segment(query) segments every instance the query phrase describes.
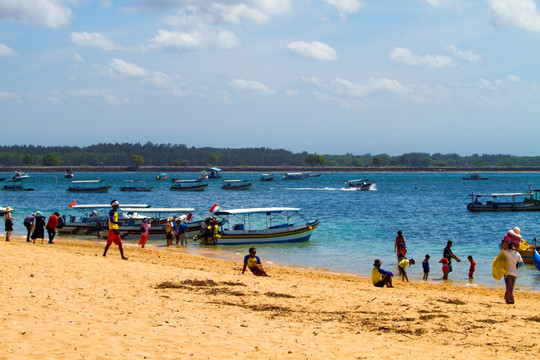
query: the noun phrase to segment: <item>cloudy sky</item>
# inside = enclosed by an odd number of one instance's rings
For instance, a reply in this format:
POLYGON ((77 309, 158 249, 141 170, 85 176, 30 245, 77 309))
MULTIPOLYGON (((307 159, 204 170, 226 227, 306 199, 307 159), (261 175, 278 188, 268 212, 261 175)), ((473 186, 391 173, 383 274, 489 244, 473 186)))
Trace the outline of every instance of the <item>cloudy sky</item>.
POLYGON ((306 151, 321 154, 399 154, 407 152, 538 155, 540 150, 536 142, 540 129, 540 1, 526 0, 123 0, 0 0, 0 144, 87 145, 102 142, 133 142, 178 143, 194 146, 282 148, 297 152, 306 151))

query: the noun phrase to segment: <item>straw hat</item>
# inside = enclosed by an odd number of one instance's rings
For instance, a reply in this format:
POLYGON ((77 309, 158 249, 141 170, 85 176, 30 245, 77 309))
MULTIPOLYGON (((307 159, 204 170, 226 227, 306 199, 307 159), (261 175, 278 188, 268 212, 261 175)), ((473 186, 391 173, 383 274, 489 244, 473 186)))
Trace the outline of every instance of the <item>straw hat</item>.
POLYGON ((8 205, 5 209, 6 214, 8 212, 10 212, 14 210, 10 207, 8 205))
POLYGON ((509 234, 513 237, 519 239, 521 239, 521 234, 520 236, 521 231, 519 227, 515 227, 514 229, 508 231, 509 234))

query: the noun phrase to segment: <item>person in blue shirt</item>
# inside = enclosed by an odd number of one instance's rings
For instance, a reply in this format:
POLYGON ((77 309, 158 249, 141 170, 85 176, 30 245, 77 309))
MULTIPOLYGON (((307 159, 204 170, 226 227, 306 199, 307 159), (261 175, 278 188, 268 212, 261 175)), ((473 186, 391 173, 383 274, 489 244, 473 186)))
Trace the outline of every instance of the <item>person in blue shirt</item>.
POLYGON ((185 246, 187 246, 188 245, 187 240, 187 235, 188 225, 186 221, 182 221, 179 219, 176 220, 177 226, 177 232, 175 232, 176 240, 176 245, 178 245, 180 241, 181 246, 184 246, 184 240, 185 242, 185 246))
POLYGON ((265 271, 263 268, 261 261, 259 257, 255 255, 256 253, 256 249, 252 246, 249 250, 249 254, 244 257, 244 264, 242 272, 243 275, 247 267, 248 268, 249 268, 252 273, 257 276, 269 276, 265 271))
POLYGON ((429 270, 430 272, 430 267, 429 263, 430 255, 426 253, 425 258, 422 263, 423 270, 424 274, 423 276, 423 280, 428 280, 429 270))
POLYGON ((388 287, 393 287, 392 282, 393 273, 385 270, 380 267, 382 263, 379 259, 375 259, 373 266, 372 275, 372 282, 375 287, 384 287, 385 285, 388 287))

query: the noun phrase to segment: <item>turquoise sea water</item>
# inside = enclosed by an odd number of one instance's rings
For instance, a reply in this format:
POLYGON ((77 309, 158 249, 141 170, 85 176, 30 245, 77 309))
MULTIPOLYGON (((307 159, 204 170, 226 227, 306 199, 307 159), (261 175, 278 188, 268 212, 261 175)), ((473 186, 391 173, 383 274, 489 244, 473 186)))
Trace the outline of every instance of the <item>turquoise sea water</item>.
MULTIPOLYGON (((311 267, 370 276, 374 258, 382 259, 384 269, 396 272, 396 259, 393 249, 396 232, 401 228, 407 240, 408 255, 418 261, 408 272, 411 281, 421 281, 422 275, 421 261, 428 252, 431 256, 431 281, 441 282, 442 273, 439 261, 447 240, 454 240, 453 252, 462 259, 461 263, 454 262, 450 279, 454 283, 470 286, 504 286, 502 281, 496 282, 491 275, 491 262, 499 251, 498 244, 508 229, 519 226, 525 239, 530 240, 535 236, 540 237, 540 212, 469 213, 466 209, 470 193, 511 192, 525 192, 529 186, 540 187, 540 173, 486 173, 488 181, 463 181, 461 173, 323 173, 321 177, 292 181, 280 181, 282 174, 276 174, 276 182, 260 182, 258 173, 223 173, 223 179, 249 179, 254 185, 249 191, 222 191, 222 180, 208 180, 209 185, 205 192, 170 192, 171 180, 157 181, 154 173, 76 173, 76 180, 101 178, 113 186, 107 194, 73 194, 65 191, 72 180, 64 179, 63 174, 32 173, 24 185, 36 187, 35 192, 12 192, 0 191, 0 206, 15 207, 15 232, 22 235, 26 232, 21 222, 27 214, 40 210, 48 216, 55 211, 68 215, 67 206, 74 199, 78 204, 107 203, 116 198, 122 203, 146 203, 156 207, 194 207, 196 219, 208 216, 210 207, 216 202, 222 209, 278 206, 299 207, 307 218, 320 220, 321 224, 313 233, 310 242, 294 244, 257 245, 258 255, 267 263, 311 267), (151 193, 128 193, 118 191, 124 179, 145 179, 147 185, 156 186, 151 193), (376 191, 352 191, 344 188, 345 180, 367 177, 376 183, 376 191), (468 255, 472 255, 477 263, 475 278, 471 284, 468 280, 468 255)), ((187 251, 240 261, 247 251, 246 247, 226 246, 209 247, 194 243, 187 251)), ((518 273, 517 288, 540 290, 540 272, 532 265, 526 264, 518 273)), ((169 173, 169 178, 195 179, 199 175, 195 173, 169 173)), ((0 174, 1 178, 12 174, 0 174)))

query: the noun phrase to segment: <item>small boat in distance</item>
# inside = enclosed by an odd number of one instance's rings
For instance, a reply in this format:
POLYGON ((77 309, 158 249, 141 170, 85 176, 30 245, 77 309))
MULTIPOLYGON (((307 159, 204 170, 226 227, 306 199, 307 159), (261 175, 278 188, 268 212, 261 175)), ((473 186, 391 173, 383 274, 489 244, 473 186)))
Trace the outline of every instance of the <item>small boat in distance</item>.
POLYGON ((302 180, 306 178, 305 174, 301 173, 286 173, 284 177, 282 177, 282 180, 302 180))
POLYGON ((245 180, 224 180, 224 183, 222 187, 223 190, 249 190, 252 185, 249 181, 245 180))
POLYGON ((9 185, 4 185, 4 187, 0 190, 5 191, 33 191, 36 189, 32 187, 26 187, 22 184, 11 184, 9 185))
POLYGON ((21 181, 25 179, 29 178, 29 175, 21 171, 16 171, 14 175, 12 177, 11 175, 11 180, 14 181, 21 181))
POLYGON ((467 210, 473 212, 490 212, 513 211, 540 211, 540 201, 538 198, 539 189, 534 189, 525 193, 503 193, 477 194, 471 193, 471 202, 467 206, 467 210), (481 198, 490 198, 482 203, 481 198))
POLYGON ((120 191, 129 192, 149 192, 155 187, 151 186, 138 185, 134 183, 142 183, 142 180, 123 180, 128 184, 119 188, 120 191))
POLYGON ((111 186, 109 185, 104 186, 99 184, 103 181, 101 180, 76 180, 72 181, 73 185, 69 187, 65 190, 69 192, 88 193, 107 193, 111 186))
POLYGON ((210 167, 212 168, 207 168, 204 170, 207 174, 207 178, 210 179, 219 179, 221 178, 221 174, 219 173, 223 170, 222 169, 214 167, 210 167))
POLYGON ((169 189, 172 191, 204 191, 208 185, 207 183, 202 183, 200 179, 194 180, 182 180, 176 179, 176 181, 174 181, 173 186, 169 189))
POLYGON ((304 173, 304 175, 306 178, 315 177, 319 177, 322 175, 319 173, 304 173))
POLYGON ((481 174, 475 173, 471 174, 469 175, 471 176, 466 177, 462 177, 462 180, 486 180, 490 179, 487 177, 483 177, 479 175, 481 174))
POLYGON ((369 181, 371 180, 367 179, 356 179, 354 180, 348 180, 345 184, 346 188, 354 189, 362 191, 369 191, 374 184, 369 181))
POLYGON ((265 174, 261 174, 260 181, 265 181, 269 182, 271 181, 275 181, 274 177, 272 173, 263 173, 265 174))
POLYGON ((167 174, 165 173, 161 173, 156 176, 156 180, 166 180, 167 178, 167 174))
POLYGON ((68 170, 67 168, 64 176, 66 178, 74 178, 74 173, 72 169, 70 167, 68 170))
POLYGON ((213 214, 223 219, 217 244, 221 245, 238 245, 268 243, 279 243, 308 241, 313 231, 319 224, 318 220, 307 221, 299 212, 299 208, 272 207, 270 208, 258 208, 219 210, 213 214), (298 223, 293 223, 292 220, 297 217, 300 219, 298 223))

